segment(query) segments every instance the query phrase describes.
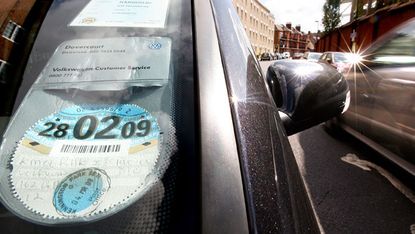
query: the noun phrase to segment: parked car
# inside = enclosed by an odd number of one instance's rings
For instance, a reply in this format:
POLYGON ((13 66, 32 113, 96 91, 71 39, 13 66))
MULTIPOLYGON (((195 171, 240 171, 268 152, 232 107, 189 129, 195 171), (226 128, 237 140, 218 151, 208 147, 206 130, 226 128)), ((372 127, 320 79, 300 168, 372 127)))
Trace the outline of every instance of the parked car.
POLYGON ((269 61, 273 59, 273 57, 271 53, 267 52, 266 52, 262 54, 260 58, 261 61, 269 61))
POLYGON ((349 84, 351 99, 350 108, 342 115, 325 124, 330 129, 342 128, 380 153, 390 160, 403 168, 411 174, 415 175, 415 107, 414 103, 415 97, 415 18, 406 23, 383 36, 377 41, 362 55, 363 60, 356 64, 356 72, 351 72, 346 77, 349 84))
POLYGON ((352 53, 336 52, 324 52, 322 56, 319 58, 319 62, 322 62, 331 65, 336 68, 339 72, 344 73, 349 72, 352 66, 354 60, 353 59, 354 55, 352 53))
POLYGON ((282 54, 277 52, 274 53, 274 58, 273 56, 274 60, 278 60, 282 59, 282 54))
MULTIPOLYGON (((247 37, 241 37, 245 31, 230 0, 195 1, 173 0, 154 5, 149 1, 144 9, 134 8, 134 12, 153 10, 157 14, 129 14, 128 19, 115 16, 110 0, 101 2, 80 0, 57 0, 50 5, 35 5, 25 26, 26 35, 20 42, 26 49, 28 57, 20 57, 3 76, 8 81, 1 84, 2 91, 11 101, 2 107, 5 114, 0 120, 5 129, 1 129, 0 166, 0 224, 4 233, 138 233, 147 232, 194 233, 318 233, 319 229, 304 184, 286 136, 325 121, 341 112, 346 102, 347 83, 341 75, 327 65, 290 61, 282 61, 273 66, 265 80, 247 37), (308 77, 304 82, 297 79, 304 75, 308 77)), ((126 3, 116 13, 131 10, 126 3)), ((18 15, 19 7, 11 17, 18 15)))
POLYGON ((283 59, 287 59, 291 57, 290 52, 283 52, 282 55, 283 59))
POLYGON ((293 59, 300 59, 305 55, 303 53, 294 53, 293 59))
POLYGON ((311 62, 317 62, 322 55, 323 55, 322 53, 314 52, 305 52, 303 58, 311 62))

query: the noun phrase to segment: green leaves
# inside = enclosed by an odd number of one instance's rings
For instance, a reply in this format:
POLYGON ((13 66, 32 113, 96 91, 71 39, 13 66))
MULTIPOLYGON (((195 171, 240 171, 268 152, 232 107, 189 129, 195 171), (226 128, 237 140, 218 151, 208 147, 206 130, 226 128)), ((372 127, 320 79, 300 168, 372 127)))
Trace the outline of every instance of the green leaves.
POLYGON ((323 7, 323 13, 324 13, 322 21, 324 28, 324 32, 327 33, 332 31, 339 25, 341 20, 340 17, 341 17, 340 10, 340 0, 326 0, 326 2, 323 7))

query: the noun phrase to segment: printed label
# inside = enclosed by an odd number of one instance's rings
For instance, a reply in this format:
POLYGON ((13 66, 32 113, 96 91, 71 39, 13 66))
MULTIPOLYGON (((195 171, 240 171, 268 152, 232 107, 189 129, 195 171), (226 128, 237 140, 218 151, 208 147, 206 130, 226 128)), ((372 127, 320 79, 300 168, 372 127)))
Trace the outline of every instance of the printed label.
POLYGON ((169 0, 144 0, 146 1, 138 0, 131 1, 119 0, 91 0, 88 4, 71 23, 70 26, 94 26, 117 27, 141 27, 162 28, 164 27, 167 13, 168 4, 169 0))
POLYGON ((127 155, 129 151, 130 141, 128 140, 101 140, 93 141, 71 140, 57 140, 54 144, 51 150, 50 154, 54 156, 75 156, 81 154, 96 156, 102 156, 110 154, 113 156, 120 156, 127 155))
POLYGON ((75 172, 66 177, 57 187, 54 194, 53 203, 58 213, 64 216, 72 216, 82 214, 87 214, 96 209, 101 202, 103 198, 110 186, 110 181, 108 176, 104 171, 97 168, 86 168, 75 172))
MULTIPOLYGON (((169 73, 171 46, 171 40, 168 38, 162 38, 156 37, 152 38, 130 37, 123 38, 87 39, 74 40, 63 42, 56 50, 43 70, 37 82, 39 84, 49 84, 53 83, 60 84, 68 82, 75 84, 79 82, 92 81, 127 81, 136 86, 161 86, 168 82, 169 73)), ((106 85, 107 89, 113 89, 115 84, 106 85)), ((95 85, 90 84, 88 90, 94 89, 95 85)))
POLYGON ((129 104, 122 104, 108 106, 96 105, 74 106, 66 108, 39 121, 28 130, 18 145, 11 162, 13 168, 10 178, 14 194, 28 209, 47 217, 55 218, 82 217, 94 215, 104 215, 111 209, 140 197, 153 183, 156 172, 155 165, 159 157, 160 145, 162 140, 159 126, 156 119, 144 109, 138 106, 129 104))

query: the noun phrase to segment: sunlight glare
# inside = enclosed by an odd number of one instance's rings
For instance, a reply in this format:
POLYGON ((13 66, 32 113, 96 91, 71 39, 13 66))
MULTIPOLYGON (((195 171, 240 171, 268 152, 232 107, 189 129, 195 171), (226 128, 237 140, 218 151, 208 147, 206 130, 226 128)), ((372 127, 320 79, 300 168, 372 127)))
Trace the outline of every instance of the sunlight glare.
POLYGON ((237 99, 239 98, 235 96, 231 96, 230 99, 232 103, 237 103, 239 99, 237 99))
POLYGON ((300 66, 294 70, 295 77, 296 76, 302 78, 307 78, 308 76, 316 71, 321 71, 324 69, 320 66, 316 66, 315 64, 309 64, 311 65, 301 66, 300 66))
POLYGON ((358 53, 350 53, 348 57, 349 57, 350 62, 353 64, 358 64, 362 62, 363 58, 363 56, 361 54, 357 52, 358 53))

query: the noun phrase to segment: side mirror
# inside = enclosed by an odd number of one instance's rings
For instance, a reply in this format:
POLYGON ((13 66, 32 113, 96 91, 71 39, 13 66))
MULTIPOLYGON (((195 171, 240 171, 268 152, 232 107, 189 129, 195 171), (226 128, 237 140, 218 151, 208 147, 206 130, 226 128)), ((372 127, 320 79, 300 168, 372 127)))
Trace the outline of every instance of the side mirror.
POLYGON ((266 77, 272 96, 280 112, 280 115, 288 136, 311 127, 325 121, 342 113, 348 108, 348 104, 350 100, 349 90, 347 82, 341 74, 335 69, 328 65, 321 63, 315 63, 302 60, 293 61, 291 60, 278 61, 271 65, 268 69, 266 77))

